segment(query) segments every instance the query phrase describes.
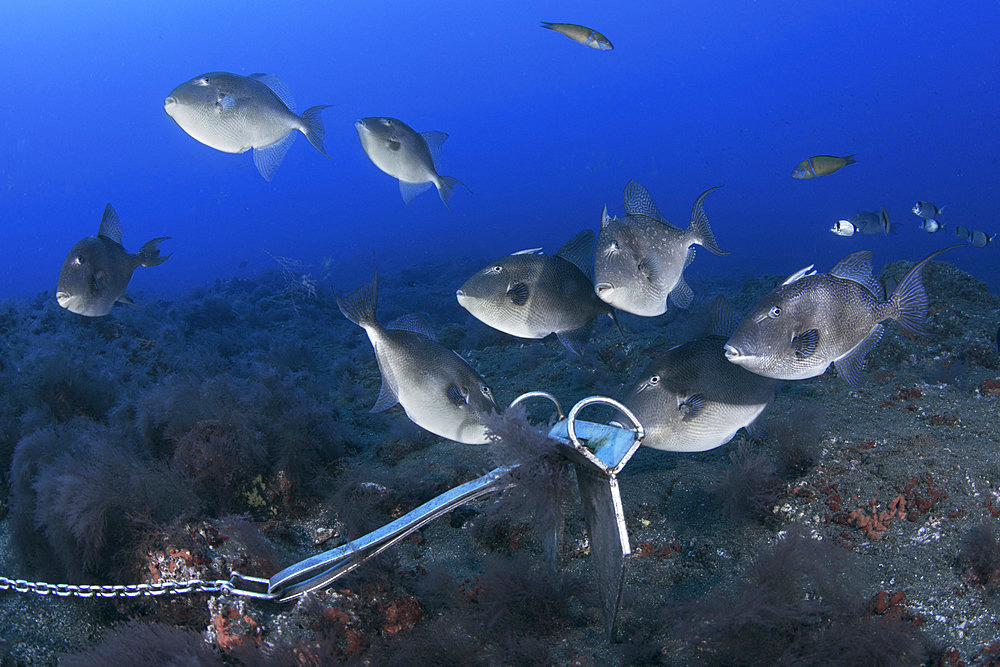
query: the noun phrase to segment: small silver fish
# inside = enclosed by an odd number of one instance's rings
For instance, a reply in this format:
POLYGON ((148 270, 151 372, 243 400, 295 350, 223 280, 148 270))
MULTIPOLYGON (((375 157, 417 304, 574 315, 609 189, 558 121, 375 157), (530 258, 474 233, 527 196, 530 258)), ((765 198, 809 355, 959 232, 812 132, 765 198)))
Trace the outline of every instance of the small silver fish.
POLYGON ((226 153, 242 153, 253 149, 254 164, 263 178, 269 182, 294 140, 294 130, 300 131, 320 153, 329 158, 323 145, 325 134, 320 112, 330 105, 311 106, 300 116, 294 113, 295 105, 286 85, 274 74, 257 74, 246 76, 223 72, 212 72, 197 77, 176 87, 164 101, 165 112, 189 135, 201 143, 226 153))
POLYGON ((650 363, 622 401, 638 418, 646 433, 643 444, 652 448, 667 451, 696 452, 709 450, 729 442, 741 428, 750 428, 773 399, 779 381, 758 375, 727 361, 724 352, 724 344, 739 320, 723 297, 717 297, 712 306, 712 321, 709 335, 671 348, 650 363))
POLYGON ((984 247, 993 241, 996 235, 991 235, 979 230, 974 230, 971 235, 970 242, 973 246, 980 247, 984 247))
POLYGON ((579 43, 598 50, 608 51, 614 48, 610 40, 601 33, 581 25, 565 23, 540 22, 540 27, 558 32, 579 43))
POLYGON ((469 278, 455 294, 459 304, 475 317, 489 326, 508 334, 524 338, 539 339, 553 333, 571 351, 581 355, 597 315, 606 314, 615 319, 614 310, 597 297, 589 274, 593 265, 594 232, 585 229, 569 241, 552 257, 537 254, 537 249, 522 251, 499 259, 469 278))
POLYGON ((850 220, 843 220, 843 219, 835 222, 830 229, 830 231, 839 236, 848 237, 852 236, 858 231, 850 220))
POLYGON ((434 185, 446 207, 457 185, 465 185, 456 178, 438 175, 436 166, 440 159, 441 147, 448 134, 438 131, 418 133, 405 123, 395 118, 383 117, 370 117, 356 121, 355 126, 365 153, 380 170, 398 179, 401 196, 408 205, 416 196, 434 185))
POLYGON ((141 247, 138 254, 128 253, 121 244, 122 228, 116 212, 109 202, 104 211, 97 236, 83 238, 71 248, 62 265, 56 290, 56 299, 60 306, 74 313, 90 317, 97 317, 109 314, 116 302, 134 305, 124 292, 137 266, 153 267, 161 264, 171 256, 160 256, 158 244, 171 237, 159 237, 149 241, 141 247))
POLYGON ((694 245, 700 245, 719 256, 729 255, 718 245, 704 209, 704 201, 708 194, 722 186, 712 187, 699 195, 692 209, 689 227, 685 230, 675 227, 660 214, 646 188, 631 180, 624 189, 624 202, 627 215, 622 218, 612 218, 604 208, 595 256, 595 289, 600 298, 613 307, 641 316, 655 316, 666 312, 668 296, 676 307, 687 308, 693 299, 693 292, 684 280, 683 271, 694 259, 694 245))
POLYGON ((859 251, 849 255, 826 274, 818 274, 809 266, 793 274, 757 304, 726 344, 726 357, 732 362, 762 376, 790 380, 811 378, 821 374, 834 362, 838 373, 849 385, 856 387, 868 357, 883 336, 882 320, 895 319, 904 330, 917 334, 927 334, 924 326, 928 301, 921 277, 923 269, 930 260, 957 245, 934 252, 913 266, 887 300, 883 300, 881 284, 872 276, 870 251, 859 251))
POLYGON ((943 224, 933 218, 923 218, 919 227, 929 233, 936 233, 945 227, 943 224))
POLYGON ((439 343, 425 322, 414 316, 402 318, 383 328, 376 317, 378 277, 376 269, 374 278, 360 288, 346 300, 334 294, 339 308, 345 317, 365 330, 373 347, 382 378, 381 390, 371 412, 381 411, 400 403, 409 419, 418 426, 439 436, 463 443, 484 444, 488 442, 486 420, 498 410, 492 390, 464 359, 439 343))
POLYGON ((921 200, 921 201, 916 202, 912 208, 912 212, 918 216, 927 219, 936 218, 943 212, 943 208, 939 208, 934 204, 930 202, 921 200))

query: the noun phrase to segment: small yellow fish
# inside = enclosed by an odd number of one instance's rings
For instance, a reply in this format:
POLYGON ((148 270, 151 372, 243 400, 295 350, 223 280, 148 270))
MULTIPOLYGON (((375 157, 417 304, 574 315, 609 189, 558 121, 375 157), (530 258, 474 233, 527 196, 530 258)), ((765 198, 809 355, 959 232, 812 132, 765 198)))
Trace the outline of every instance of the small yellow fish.
POLYGON ((569 38, 579 43, 592 48, 600 50, 611 50, 614 48, 610 41, 602 34, 590 28, 581 25, 566 23, 559 23, 541 22, 540 26, 563 34, 569 38))
POLYGON ((831 174, 843 167, 855 163, 854 154, 844 157, 840 157, 828 155, 816 155, 801 162, 792 173, 793 178, 802 180, 815 178, 819 176, 831 174))

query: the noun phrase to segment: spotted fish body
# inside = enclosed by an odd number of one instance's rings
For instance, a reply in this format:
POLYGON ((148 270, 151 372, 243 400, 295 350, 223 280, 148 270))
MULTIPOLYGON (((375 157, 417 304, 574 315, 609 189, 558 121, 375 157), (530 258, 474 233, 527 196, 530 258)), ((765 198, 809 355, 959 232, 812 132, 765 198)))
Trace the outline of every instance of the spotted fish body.
POLYGON ((865 363, 883 335, 882 321, 895 318, 904 330, 916 334, 927 334, 924 325, 927 308, 927 298, 921 278, 922 270, 931 259, 949 248, 945 248, 921 260, 906 275, 888 299, 882 298, 882 289, 871 273, 871 251, 859 251, 848 256, 827 273, 819 274, 807 267, 792 275, 759 302, 726 343, 726 356, 730 361, 758 374, 771 378, 793 380, 810 378, 823 374, 831 363, 835 363, 838 373, 850 386, 858 386, 865 363))
POLYGON ((294 102, 285 84, 276 75, 256 74, 245 76, 223 72, 213 72, 202 75, 176 87, 164 101, 164 110, 185 132, 198 141, 223 152, 239 154, 253 149, 254 163, 262 177, 269 181, 293 142, 296 130, 302 132, 316 149, 329 158, 323 145, 325 132, 320 113, 327 105, 320 105, 309 108, 300 116, 294 113, 294 102))
POLYGON ((343 315, 365 330, 373 347, 382 379, 382 386, 372 412, 388 409, 398 402, 412 422, 432 433, 461 443, 484 444, 488 442, 485 422, 497 411, 492 391, 478 374, 460 357, 437 342, 429 328, 417 317, 407 317, 383 327, 376 318, 378 282, 377 273, 375 277, 347 299, 335 298, 343 315))
POLYGON ((704 191, 693 206, 689 228, 685 230, 673 226, 660 214, 646 189, 635 181, 629 181, 624 192, 624 202, 627 215, 622 218, 612 218, 604 210, 595 253, 595 287, 598 297, 613 307, 640 316, 655 316, 666 312, 668 299, 680 308, 687 308, 693 299, 693 292, 684 280, 683 271, 694 259, 694 245, 701 245, 717 255, 729 255, 718 246, 704 209, 704 201, 707 194, 721 186, 704 191))
MULTIPOLYGON (((718 334, 731 332, 731 326, 713 326, 717 333, 678 345, 668 350, 649 364, 623 400, 623 404, 633 412, 643 426, 646 434, 643 444, 654 449, 683 452, 705 451, 722 445, 731 440, 740 429, 750 427, 773 400, 778 381, 758 375, 727 361, 724 351, 727 336, 718 334)), ((728 306, 720 296, 713 305, 713 310, 728 306)))
POLYGON ((455 294, 460 305, 485 324, 513 336, 536 339, 555 333, 561 342, 574 353, 581 354, 597 316, 604 314, 614 317, 614 310, 598 298, 589 274, 595 234, 590 230, 584 230, 569 241, 553 256, 538 255, 536 250, 522 251, 499 259, 469 278, 455 294))
POLYGON ((60 306, 74 313, 90 317, 97 317, 109 314, 116 302, 132 305, 125 292, 135 269, 140 266, 151 267, 163 263, 169 256, 160 256, 158 247, 160 243, 170 237, 159 237, 144 244, 137 255, 127 252, 121 244, 122 230, 117 214, 109 202, 105 209, 97 236, 83 238, 73 246, 64 260, 57 283, 56 298, 60 306))

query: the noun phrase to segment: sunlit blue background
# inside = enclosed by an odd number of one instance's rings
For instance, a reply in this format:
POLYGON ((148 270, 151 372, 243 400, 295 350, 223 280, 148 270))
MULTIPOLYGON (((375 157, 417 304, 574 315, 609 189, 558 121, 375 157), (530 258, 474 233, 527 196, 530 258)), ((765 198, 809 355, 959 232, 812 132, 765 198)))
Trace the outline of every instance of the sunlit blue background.
MULTIPOLYGON (((0 252, 0 296, 23 296, 53 289, 61 261, 76 239, 96 233, 104 203, 113 202, 124 224, 124 246, 132 252, 153 236, 172 235, 162 250, 176 254, 160 268, 138 270, 129 291, 174 292, 276 266, 270 255, 300 259, 316 275, 353 289, 369 273, 372 249, 385 269, 443 256, 498 256, 530 246, 553 250, 583 227, 598 228, 602 206, 622 215, 621 189, 630 178, 647 186, 665 217, 685 227, 694 197, 710 186, 726 184, 705 203, 721 246, 734 252, 724 259, 700 252, 694 274, 786 274, 814 262, 822 271, 851 250, 872 248, 877 263, 918 257, 954 241, 955 224, 1000 233, 1000 46, 1000 6, 993 0, 966 2, 656 2, 364 2, 2 3, 0 18, 6 101, 0 108, 0 207, 5 233, 0 252), (325 103, 327 160, 300 136, 270 184, 257 175, 250 156, 219 153, 187 136, 163 111, 162 100, 175 85, 212 70, 275 73, 285 80, 301 109, 325 103), (440 172, 461 179, 472 191, 457 190, 449 213, 433 191, 404 206, 394 179, 379 171, 362 152, 353 124, 356 118, 375 115, 397 116, 418 130, 447 131, 440 172), (900 228, 897 236, 840 238, 827 231, 834 219, 883 205, 900 228), (538 26, 540 20, 583 23, 603 31, 617 47, 611 53, 591 50, 538 26), (820 154, 857 154, 857 164, 820 179, 796 182, 789 175, 802 158, 820 154), (933 236, 921 231, 910 207, 919 198, 945 206, 946 231, 933 236)), ((1000 290, 998 242, 984 249, 964 248, 944 257, 1000 290)))

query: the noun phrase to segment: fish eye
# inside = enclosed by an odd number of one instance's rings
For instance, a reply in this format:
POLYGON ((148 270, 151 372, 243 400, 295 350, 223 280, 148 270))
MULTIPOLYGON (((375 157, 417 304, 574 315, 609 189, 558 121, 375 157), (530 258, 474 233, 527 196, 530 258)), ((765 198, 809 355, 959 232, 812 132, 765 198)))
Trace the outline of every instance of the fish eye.
POLYGON ((206 86, 210 85, 210 82, 208 77, 207 76, 203 76, 198 79, 194 82, 196 86, 197 85, 202 86, 206 86))
POLYGON ((79 265, 84 264, 86 260, 84 256, 80 255, 80 256, 75 257, 73 261, 74 264, 79 265))
POLYGON ((620 249, 620 246, 617 240, 612 240, 611 243, 611 248, 616 251, 620 249))
POLYGON ((502 265, 497 264, 492 267, 489 271, 493 273, 500 273, 503 269, 502 265))
POLYGON ((485 396, 489 397, 492 396, 492 391, 490 387, 486 385, 481 385, 481 393, 485 396))
POLYGON ((660 381, 660 376, 658 375, 653 375, 649 377, 647 381, 649 385, 654 386, 658 385, 660 381))
POLYGON ((773 306, 768 313, 768 317, 774 319, 778 319, 781 315, 782 309, 778 306, 773 306))
POLYGON ((383 118, 382 120, 383 124, 387 126, 391 126, 392 124, 392 120, 388 118, 383 118))

